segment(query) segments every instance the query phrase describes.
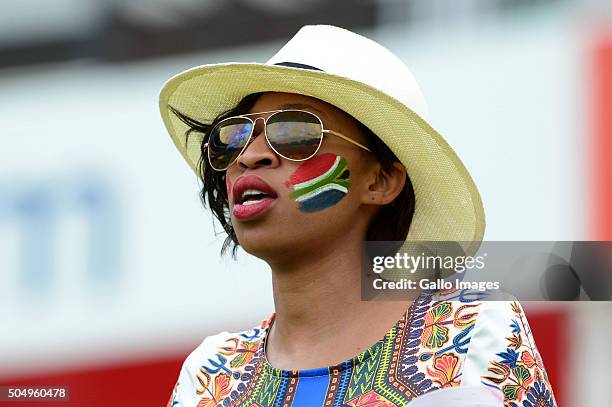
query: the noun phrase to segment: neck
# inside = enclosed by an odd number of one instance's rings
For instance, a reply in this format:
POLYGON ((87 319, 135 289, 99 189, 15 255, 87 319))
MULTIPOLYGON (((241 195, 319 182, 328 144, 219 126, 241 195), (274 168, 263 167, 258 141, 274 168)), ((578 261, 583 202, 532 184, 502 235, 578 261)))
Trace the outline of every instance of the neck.
POLYGON ((275 367, 288 370, 312 368, 337 364, 360 353, 378 341, 405 313, 412 301, 361 301, 361 275, 362 259, 361 238, 355 239, 342 239, 340 247, 317 248, 313 251, 292 257, 290 262, 271 263, 274 299, 276 315, 268 337, 266 354, 269 362, 275 367))

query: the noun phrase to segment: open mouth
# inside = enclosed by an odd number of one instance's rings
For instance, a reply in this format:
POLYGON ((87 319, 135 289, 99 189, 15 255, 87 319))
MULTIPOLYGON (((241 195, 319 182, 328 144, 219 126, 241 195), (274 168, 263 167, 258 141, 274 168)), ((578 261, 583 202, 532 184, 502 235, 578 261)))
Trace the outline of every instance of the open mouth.
POLYGON ((277 200, 277 195, 274 189, 260 177, 253 174, 238 177, 233 187, 234 205, 232 213, 237 219, 244 220, 251 220, 260 217, 270 209, 277 200))
POLYGON ((256 204, 260 202, 267 197, 274 198, 276 197, 274 195, 266 192, 255 189, 247 189, 242 192, 240 197, 236 200, 236 203, 244 205, 251 205, 256 204))

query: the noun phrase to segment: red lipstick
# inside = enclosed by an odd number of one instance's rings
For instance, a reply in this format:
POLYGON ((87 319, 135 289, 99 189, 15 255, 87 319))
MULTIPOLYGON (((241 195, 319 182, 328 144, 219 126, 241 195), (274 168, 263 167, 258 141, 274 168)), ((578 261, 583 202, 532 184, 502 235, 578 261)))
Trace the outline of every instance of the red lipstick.
POLYGON ((277 200, 277 194, 275 190, 261 178, 253 174, 238 177, 235 182, 232 189, 232 196, 234 204, 232 213, 238 220, 252 220, 262 215, 270 209, 277 200))

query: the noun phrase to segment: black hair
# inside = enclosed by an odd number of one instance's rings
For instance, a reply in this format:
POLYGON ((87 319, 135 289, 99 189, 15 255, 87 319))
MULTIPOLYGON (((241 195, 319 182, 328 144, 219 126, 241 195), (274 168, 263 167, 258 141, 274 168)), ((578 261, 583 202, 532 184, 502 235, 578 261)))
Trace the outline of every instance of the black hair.
MULTIPOLYGON (((200 193, 201 202, 206 208, 207 202, 214 216, 219 221, 227 235, 222 246, 221 255, 231 248, 231 255, 235 260, 239 245, 229 212, 229 205, 226 188, 226 172, 216 171, 210 167, 204 146, 208 139, 210 131, 220 120, 233 116, 247 113, 262 93, 253 93, 245 97, 234 107, 221 113, 209 124, 203 123, 187 116, 170 105, 169 109, 189 128, 185 133, 186 143, 193 132, 203 135, 200 147, 202 153, 197 166, 197 172, 203 184, 200 193)), ((397 197, 390 203, 381 207, 371 221, 367 231, 366 241, 405 241, 414 214, 415 202, 414 188, 408 175, 403 188, 397 197)), ((393 168, 393 163, 400 161, 383 141, 365 125, 354 119, 358 127, 366 137, 366 145, 375 154, 381 165, 383 171, 390 175, 393 168)))

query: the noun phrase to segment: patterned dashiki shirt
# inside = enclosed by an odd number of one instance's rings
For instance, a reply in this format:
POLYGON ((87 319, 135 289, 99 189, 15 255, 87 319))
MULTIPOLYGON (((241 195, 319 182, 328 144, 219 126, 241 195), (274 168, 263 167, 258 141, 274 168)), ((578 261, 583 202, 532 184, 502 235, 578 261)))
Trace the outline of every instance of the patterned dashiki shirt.
POLYGON ((335 366, 303 370, 279 370, 268 363, 264 354, 266 336, 276 313, 251 329, 235 333, 225 331, 206 338, 185 360, 167 405, 184 407, 243 406, 253 407, 290 406, 296 407, 345 406, 395 407, 404 405, 411 400, 430 391, 455 386, 488 386, 494 388, 506 407, 542 407, 557 406, 552 389, 521 304, 517 300, 485 300, 487 292, 463 290, 442 292, 424 291, 411 305, 399 321, 376 343, 358 355, 335 366))

